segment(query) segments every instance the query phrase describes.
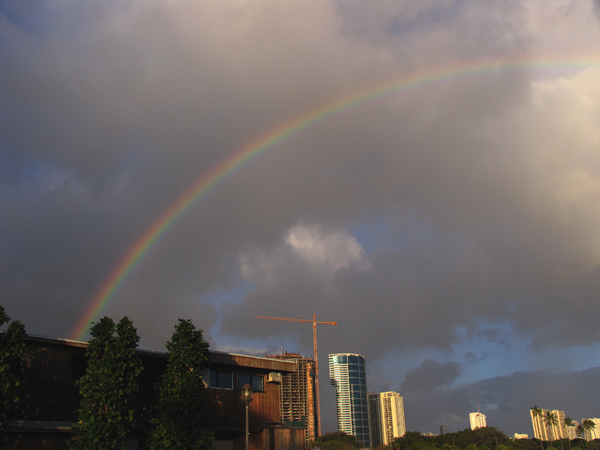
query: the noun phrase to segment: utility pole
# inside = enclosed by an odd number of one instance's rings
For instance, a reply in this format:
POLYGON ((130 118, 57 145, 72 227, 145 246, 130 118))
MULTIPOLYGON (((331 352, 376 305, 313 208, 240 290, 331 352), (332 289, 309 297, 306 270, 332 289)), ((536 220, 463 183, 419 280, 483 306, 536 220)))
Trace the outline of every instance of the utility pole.
POLYGON ((319 379, 318 364, 317 341, 317 324, 337 325, 337 322, 332 322, 316 321, 316 314, 313 314, 313 320, 312 320, 278 317, 256 316, 254 318, 276 320, 300 322, 309 323, 313 323, 313 342, 314 350, 315 372, 315 385, 317 405, 316 404, 317 414, 317 428, 316 437, 321 436, 321 417, 319 379))

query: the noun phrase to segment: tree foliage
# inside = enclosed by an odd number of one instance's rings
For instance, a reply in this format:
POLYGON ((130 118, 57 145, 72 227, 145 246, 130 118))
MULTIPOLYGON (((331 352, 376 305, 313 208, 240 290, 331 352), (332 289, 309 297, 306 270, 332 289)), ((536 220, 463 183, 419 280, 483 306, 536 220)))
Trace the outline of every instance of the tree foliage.
POLYGON ((8 421, 18 408, 21 399, 24 370, 22 359, 25 347, 24 339, 26 334, 24 325, 19 321, 11 321, 10 317, 6 314, 4 307, 0 305, 0 327, 9 324, 6 331, 0 333, 0 445, 6 441, 6 436, 5 432, 8 421))
MULTIPOLYGON (((539 450, 540 441, 537 439, 510 439, 503 433, 492 427, 485 427, 474 430, 468 429, 458 432, 435 436, 423 435, 418 432, 407 432, 403 437, 395 439, 391 446, 387 447, 391 450, 448 450, 471 449, 483 450, 487 449, 496 450, 539 450)), ((582 445, 585 441, 578 439, 574 439, 572 450, 581 450, 582 445)), ((600 450, 600 439, 589 443, 591 450, 600 450)))
POLYGON ((203 449, 209 447, 213 440, 212 433, 200 427, 205 404, 205 388, 202 376, 203 369, 207 367, 209 360, 209 344, 203 340, 202 330, 197 330, 190 320, 184 320, 180 319, 170 341, 166 343, 167 352, 167 367, 161 382, 159 397, 156 407, 156 414, 152 421, 153 427, 148 444, 152 450, 172 449, 176 450, 203 449))
POLYGON ((407 432, 403 437, 395 439, 393 443, 394 450, 434 450, 436 449, 445 450, 471 449, 476 448, 479 450, 503 448, 510 450, 538 450, 538 445, 537 441, 529 440, 511 440, 503 433, 493 427, 483 427, 475 430, 467 429, 454 433, 447 433, 442 435, 434 436, 423 435, 417 432, 407 432))
POLYGON ((90 332, 91 338, 86 351, 88 366, 85 374, 78 382, 82 398, 78 412, 78 422, 73 426, 74 438, 68 443, 72 450, 103 450, 124 448, 127 435, 133 425, 134 405, 137 386, 136 382, 142 370, 141 361, 135 353, 139 340, 136 330, 130 320, 126 317, 122 318, 116 326, 111 318, 105 317, 93 325, 90 332))
POLYGON ((341 431, 337 431, 335 432, 330 432, 318 437, 312 442, 310 442, 308 448, 315 447, 321 448, 323 450, 351 450, 360 449, 362 446, 361 442, 354 436, 341 431))

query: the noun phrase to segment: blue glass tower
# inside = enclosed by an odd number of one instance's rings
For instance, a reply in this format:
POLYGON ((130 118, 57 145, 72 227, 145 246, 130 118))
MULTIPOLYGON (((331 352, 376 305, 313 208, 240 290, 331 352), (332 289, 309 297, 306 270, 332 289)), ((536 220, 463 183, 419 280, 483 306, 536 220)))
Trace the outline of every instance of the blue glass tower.
POLYGON ((363 447, 371 447, 370 435, 367 384, 364 357, 357 354, 345 353, 329 354, 329 365, 331 384, 336 387, 337 420, 339 430, 355 436, 362 443, 363 447))

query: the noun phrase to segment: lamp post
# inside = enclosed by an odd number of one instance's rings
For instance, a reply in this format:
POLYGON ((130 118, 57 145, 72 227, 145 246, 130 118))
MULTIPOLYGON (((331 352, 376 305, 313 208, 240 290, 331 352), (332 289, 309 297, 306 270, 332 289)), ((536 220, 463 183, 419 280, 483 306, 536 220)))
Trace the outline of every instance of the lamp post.
POLYGON ((246 450, 249 450, 249 404, 253 399, 253 390, 251 384, 245 384, 242 388, 242 394, 241 399, 245 402, 246 406, 246 421, 245 430, 246 436, 245 441, 245 445, 246 450))

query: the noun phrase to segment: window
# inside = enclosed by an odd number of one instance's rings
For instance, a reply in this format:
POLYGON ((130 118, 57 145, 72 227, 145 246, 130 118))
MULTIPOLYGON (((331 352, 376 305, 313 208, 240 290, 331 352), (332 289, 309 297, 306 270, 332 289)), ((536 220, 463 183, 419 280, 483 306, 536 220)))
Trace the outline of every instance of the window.
POLYGON ((258 376, 246 374, 238 374, 238 389, 242 389, 245 384, 251 384, 253 391, 264 391, 264 381, 263 376, 258 376))
POLYGON ((210 387, 212 388, 229 389, 233 389, 232 372, 228 372, 220 371, 210 370, 210 387))

